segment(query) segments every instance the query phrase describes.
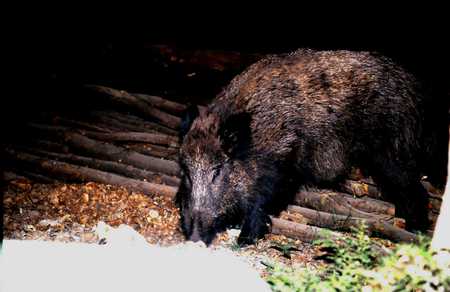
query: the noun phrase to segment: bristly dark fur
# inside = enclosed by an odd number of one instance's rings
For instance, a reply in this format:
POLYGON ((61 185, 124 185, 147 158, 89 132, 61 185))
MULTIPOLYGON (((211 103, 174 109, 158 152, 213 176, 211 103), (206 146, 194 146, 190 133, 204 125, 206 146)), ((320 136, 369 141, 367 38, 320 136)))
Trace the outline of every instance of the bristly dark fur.
POLYGON ((299 50, 291 54, 268 57, 256 63, 232 80, 231 84, 218 95, 206 112, 195 119, 182 143, 180 161, 184 173, 177 200, 181 210, 182 229, 188 239, 205 241, 208 245, 217 233, 231 224, 243 224, 238 242, 242 244, 251 243, 268 232, 269 214, 277 213, 286 206, 300 185, 332 187, 348 174, 351 166, 358 166, 367 171, 381 187, 385 197, 395 203, 398 211, 396 215, 405 218, 409 229, 425 230, 427 226, 426 193, 419 181, 431 150, 422 143, 430 140, 424 134, 431 131, 423 121, 428 100, 414 78, 387 58, 366 52, 299 50))

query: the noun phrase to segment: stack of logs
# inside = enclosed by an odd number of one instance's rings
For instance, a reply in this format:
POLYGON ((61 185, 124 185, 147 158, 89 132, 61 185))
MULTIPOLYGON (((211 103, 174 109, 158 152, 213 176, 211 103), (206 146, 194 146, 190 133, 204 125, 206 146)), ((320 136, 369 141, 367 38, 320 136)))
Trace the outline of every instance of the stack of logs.
MULTIPOLYGON (((79 117, 61 116, 52 114, 46 115, 41 119, 27 124, 24 134, 25 138, 5 145, 4 152, 9 170, 3 174, 6 180, 24 176, 36 181, 50 183, 60 181, 73 181, 82 182, 91 181, 122 186, 151 195, 156 194, 174 197, 180 182, 177 155, 180 142, 178 132, 181 122, 181 115, 187 109, 186 105, 155 96, 131 93, 102 86, 90 85, 86 87, 100 97, 108 100, 115 110, 91 110, 79 117)), ((417 236, 403 229, 405 220, 395 217, 395 206, 380 199, 380 195, 374 183, 355 172, 341 185, 342 192, 303 189, 298 192, 292 205, 277 218, 272 218, 272 232, 310 242, 321 237, 324 233, 322 228, 347 231, 364 223, 373 234, 396 241, 416 242, 417 236)), ((441 194, 424 181, 425 186, 429 191, 430 197, 429 216, 433 224, 440 210, 441 194)), ((328 236, 339 236, 338 232, 330 232, 328 236)))

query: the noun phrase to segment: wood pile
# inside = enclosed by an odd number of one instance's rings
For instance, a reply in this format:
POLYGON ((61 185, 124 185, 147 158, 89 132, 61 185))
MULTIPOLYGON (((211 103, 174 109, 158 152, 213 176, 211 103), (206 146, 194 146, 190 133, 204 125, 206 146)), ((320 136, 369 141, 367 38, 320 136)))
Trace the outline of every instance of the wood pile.
MULTIPOLYGON (((181 117, 187 105, 150 95, 138 93, 132 93, 103 86, 89 85, 87 89, 94 92, 94 96, 106 99, 111 108, 105 109, 94 109, 75 115, 59 115, 55 113, 45 113, 40 119, 27 123, 20 138, 2 145, 5 164, 4 180, 12 180, 19 177, 26 177, 34 181, 46 183, 53 183, 58 181, 83 182, 93 181, 113 185, 119 185, 150 195, 158 194, 173 198, 180 182, 177 158, 180 141, 178 132, 181 122, 181 117)), ((277 218, 272 218, 272 233, 284 235, 309 242, 322 237, 324 228, 340 231, 349 231, 364 223, 372 234, 399 242, 417 242, 417 235, 404 230, 405 223, 404 219, 395 217, 395 206, 382 200, 376 185, 370 179, 362 177, 356 170, 341 186, 341 192, 322 190, 303 189, 298 192, 293 203, 277 218)), ((442 201, 441 193, 424 180, 423 184, 429 192, 429 216, 434 225, 442 201)), ((333 232, 330 236, 339 236, 338 232, 333 232)))

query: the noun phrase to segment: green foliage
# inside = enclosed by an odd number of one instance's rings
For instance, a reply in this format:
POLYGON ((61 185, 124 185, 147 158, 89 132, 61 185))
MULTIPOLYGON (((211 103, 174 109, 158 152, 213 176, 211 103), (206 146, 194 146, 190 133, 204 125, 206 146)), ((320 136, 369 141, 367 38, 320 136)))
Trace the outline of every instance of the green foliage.
POLYGON ((241 247, 237 242, 238 241, 234 241, 230 246, 230 249, 233 251, 238 251, 242 248, 241 247))
POLYGON ((383 259, 381 265, 374 270, 365 270, 361 272, 365 278, 368 286, 374 291, 450 291, 450 265, 444 266, 439 264, 433 256, 433 253, 423 246, 405 245, 400 245, 394 254, 383 259))
POLYGON ((289 243, 285 244, 277 243, 279 242, 274 242, 274 243, 270 248, 276 249, 277 250, 281 252, 283 256, 289 259, 291 258, 291 252, 294 251, 298 251, 300 250, 296 248, 294 244, 289 243))
POLYGON ((334 291, 329 289, 332 287, 325 287, 326 283, 322 280, 318 273, 315 273, 314 271, 304 268, 291 268, 282 266, 278 264, 270 265, 272 264, 266 264, 270 272, 270 275, 267 279, 268 283, 270 284, 273 291, 334 291))
POLYGON ((408 291, 450 291, 450 265, 438 264, 432 252, 428 248, 428 242, 424 239, 420 245, 399 245, 393 253, 385 257, 377 257, 369 238, 361 227, 354 236, 346 237, 340 242, 327 239, 314 242, 320 249, 328 252, 323 258, 332 263, 316 270, 298 267, 293 268, 283 266, 279 264, 267 264, 269 273, 267 280, 273 291, 408 291))

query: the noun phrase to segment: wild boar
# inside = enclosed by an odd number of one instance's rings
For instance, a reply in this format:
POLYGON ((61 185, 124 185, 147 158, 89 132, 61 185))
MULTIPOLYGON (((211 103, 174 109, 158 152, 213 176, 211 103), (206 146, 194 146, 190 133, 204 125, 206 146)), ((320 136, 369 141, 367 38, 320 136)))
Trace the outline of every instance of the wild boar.
POLYGON ((188 114, 183 125, 184 136, 180 152, 180 162, 183 173, 181 186, 177 195, 177 201, 181 210, 181 225, 186 238, 194 241, 201 240, 210 245, 217 233, 231 225, 242 224, 238 244, 251 244, 269 230, 269 214, 275 214, 288 204, 300 186, 334 188, 349 172, 352 165, 366 170, 380 187, 384 196, 396 204, 398 216, 406 219, 408 229, 426 230, 427 226, 427 195, 420 182, 423 165, 430 155, 423 144, 425 131, 424 112, 428 102, 426 95, 414 77, 388 58, 369 52, 299 50, 289 54, 269 56, 257 62, 232 80, 200 115, 188 114))

